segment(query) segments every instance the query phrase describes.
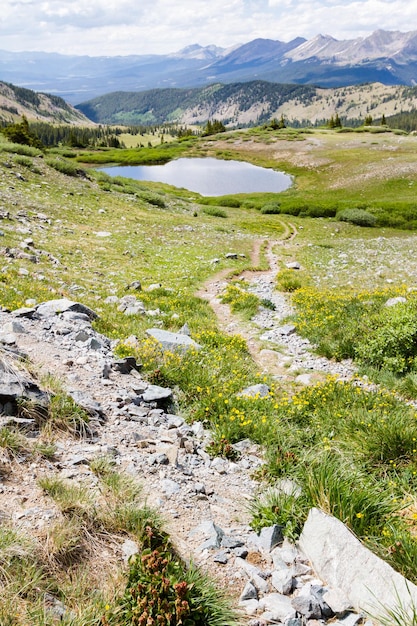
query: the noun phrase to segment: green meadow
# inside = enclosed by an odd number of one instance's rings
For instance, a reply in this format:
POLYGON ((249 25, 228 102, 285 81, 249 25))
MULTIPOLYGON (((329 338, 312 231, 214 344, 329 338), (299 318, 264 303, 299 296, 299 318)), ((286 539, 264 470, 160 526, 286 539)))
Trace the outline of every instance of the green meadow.
MULTIPOLYGON (((178 410, 190 421, 201 420, 212 433, 211 453, 233 457, 235 442, 248 437, 263 447, 266 461, 258 475, 260 496, 252 505, 253 528, 276 522, 282 524, 288 537, 296 538, 310 507, 317 506, 341 519, 365 543, 413 581, 417 582, 417 413, 411 401, 417 397, 417 264, 415 258, 417 215, 417 136, 375 130, 355 132, 250 129, 141 149, 86 151, 53 150, 48 154, 3 142, 0 146, 1 249, 0 304, 8 310, 62 296, 82 301, 99 313, 96 329, 119 342, 115 352, 121 356, 133 353, 127 338, 134 334, 139 340, 133 351, 149 381, 178 389, 178 410), (296 330, 313 342, 318 353, 334 360, 352 359, 358 369, 358 377, 346 382, 331 376, 303 389, 292 381, 277 380, 256 365, 242 336, 223 333, 209 304, 195 295, 206 280, 222 271, 231 278, 223 297, 245 328, 262 303, 233 278, 254 265, 250 255, 257 241, 261 246, 260 265, 265 269, 265 241, 288 241, 274 248, 280 264, 275 286, 293 302, 296 330), (256 194, 211 198, 165 185, 111 177, 94 170, 93 164, 163 162, 181 155, 239 159, 291 173, 295 184, 282 194, 256 194), (163 351, 145 336, 145 330, 156 321, 165 329, 176 331, 186 322, 202 349, 181 355, 163 351), (126 316, 105 298, 126 293, 127 284, 140 279, 143 290, 139 295, 147 310, 157 311, 156 317, 126 316), (239 396, 241 389, 258 382, 268 383, 271 392, 264 398, 239 396), (42 250, 37 263, 7 251, 21 248, 26 237, 34 241, 25 251, 42 250), (292 478, 297 492, 287 497, 276 490, 276 483, 283 478, 292 478), (296 259, 302 268, 291 274, 285 263, 296 259), (404 299, 391 308, 384 305, 393 296, 404 299), (288 242, 290 231, 297 235, 288 242)), ((119 531, 143 539, 143 512, 135 490, 106 465, 97 465, 99 480, 114 480, 107 497, 117 509, 124 489, 128 489, 130 510, 124 512, 119 531)), ((93 510, 86 495, 63 493, 60 485, 46 483, 41 487, 54 498, 78 498, 80 511, 65 521, 84 537, 86 520, 95 528, 102 513, 93 510)), ((91 621, 70 623, 98 623, 103 611, 108 611, 108 624, 130 624, 132 602, 124 595, 117 612, 104 591, 100 601, 87 603, 91 621)), ((104 525, 111 532, 117 524, 107 506, 104 525)), ((65 575, 58 568, 48 574, 48 585, 65 575)), ((0 609, 6 615, 12 596, 5 593, 0 609)), ((45 572, 27 547, 27 562, 45 572)), ((168 548, 155 518, 156 537, 168 548)), ((15 546, 20 540, 15 535, 1 539, 15 546)), ((45 433, 45 444, 53 444, 54 433, 45 433)), ((172 577, 178 583, 178 566, 172 565, 172 577)), ((23 616, 29 601, 19 598, 23 616)), ((150 572, 136 571, 134 575, 143 580, 150 572)), ((232 623, 229 616, 209 623, 232 623)), ((78 601, 86 601, 86 591, 79 590, 78 601)), ((6 623, 25 624, 24 617, 6 623)), ((12 445, 5 435, 3 448, 12 445)), ((61 534, 70 537, 69 527, 61 534)))

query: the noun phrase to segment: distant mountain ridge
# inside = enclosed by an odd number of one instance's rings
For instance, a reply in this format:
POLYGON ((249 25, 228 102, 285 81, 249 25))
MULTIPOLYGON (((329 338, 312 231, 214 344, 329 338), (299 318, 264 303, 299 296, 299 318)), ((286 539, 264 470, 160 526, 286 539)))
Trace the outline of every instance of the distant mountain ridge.
POLYGON ((0 51, 0 80, 41 91, 59 95, 73 104, 89 100, 97 96, 116 91, 144 91, 156 88, 177 87, 201 87, 218 82, 227 83, 263 80, 279 83, 310 84, 321 86, 337 87, 368 82, 379 82, 389 85, 403 84, 412 86, 417 84, 417 31, 406 32, 377 30, 367 37, 340 41, 328 35, 319 35, 309 40, 299 37, 289 42, 261 39, 224 49, 214 45, 203 47, 195 43, 169 55, 142 55, 89 57, 37 52, 13 52, 0 51))

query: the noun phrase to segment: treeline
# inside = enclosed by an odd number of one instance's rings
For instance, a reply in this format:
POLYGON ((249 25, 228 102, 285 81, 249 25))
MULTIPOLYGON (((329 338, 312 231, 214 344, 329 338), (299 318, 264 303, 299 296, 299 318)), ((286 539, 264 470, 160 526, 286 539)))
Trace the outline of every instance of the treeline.
MULTIPOLYGON (((115 126, 103 125, 85 127, 70 125, 58 125, 45 122, 28 122, 26 117, 22 115, 22 120, 18 122, 12 122, 0 121, 0 132, 15 143, 21 143, 35 146, 39 148, 48 148, 62 146, 66 146, 74 148, 126 148, 119 135, 126 133, 132 135, 159 135, 163 144, 163 136, 168 134, 175 137, 182 138, 193 136, 195 132, 183 126, 166 124, 159 126, 132 126, 125 128, 115 126)), ((224 129, 223 124, 221 129, 217 127, 218 122, 214 121, 214 132, 220 132, 224 129)))
POLYGON ((406 112, 401 112, 387 118, 387 125, 392 128, 395 128, 403 130, 407 132, 417 131, 417 110, 406 112))
POLYGON ((39 139, 45 147, 55 147, 61 145, 77 148, 96 147, 103 147, 120 148, 125 147, 118 137, 122 131, 117 128, 110 128, 109 126, 87 127, 77 127, 66 125, 54 125, 43 122, 34 122, 29 124, 30 129, 39 139))

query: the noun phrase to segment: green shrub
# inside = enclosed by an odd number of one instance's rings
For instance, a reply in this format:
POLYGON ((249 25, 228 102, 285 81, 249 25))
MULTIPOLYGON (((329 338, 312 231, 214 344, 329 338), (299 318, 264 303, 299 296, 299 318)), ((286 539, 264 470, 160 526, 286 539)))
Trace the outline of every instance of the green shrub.
POLYGON ((276 280, 278 289, 284 292, 290 293, 299 289, 302 287, 302 283, 299 277, 295 274, 294 270, 281 270, 277 275, 276 280))
POLYGON ((139 195, 138 198, 145 201, 147 203, 160 208, 166 208, 166 204, 162 197, 156 194, 148 193, 144 192, 139 195))
POLYGON ((229 285, 221 298, 222 302, 230 304, 232 312, 237 312, 243 315, 244 318, 250 320, 258 311, 260 300, 256 295, 249 293, 235 285, 229 285))
POLYGON ((366 210, 357 208, 347 209, 340 211, 336 214, 336 220, 346 222, 356 225, 364 227, 371 227, 375 226, 376 222, 375 216, 371 214, 366 210))
POLYGON ((141 553, 133 556, 130 561, 129 577, 124 595, 116 602, 116 607, 104 616, 102 622, 106 626, 128 626, 152 624, 163 626, 236 626, 237 619, 222 593, 209 580, 193 567, 188 569, 175 552, 168 540, 163 534, 154 532, 152 528, 148 526, 144 540, 144 548, 141 553))
POLYGON ((281 212, 281 208, 279 203, 275 203, 273 202, 265 205, 261 207, 261 210, 260 210, 262 214, 280 214, 281 212))
MULTIPOLYGON (((311 217, 335 217, 337 210, 334 206, 316 205, 312 206, 309 206, 305 212, 305 215, 311 217)), ((304 211, 303 214, 304 216, 304 211)))
POLYGON ((202 209, 203 213, 204 213, 211 216, 223 218, 227 218, 228 217, 227 213, 223 210, 219 208, 211 206, 207 206, 202 209))
POLYGON ((415 301, 400 303, 390 307, 384 307, 378 315, 374 317, 371 323, 370 331, 358 344, 356 351, 356 356, 359 362, 378 368, 386 368, 398 374, 402 374, 408 371, 416 369, 417 363, 417 305, 415 301))
POLYGON ((16 155, 14 158, 14 163, 20 165, 29 169, 33 169, 33 162, 32 158, 22 155, 16 155))
POLYGON ((239 200, 235 198, 223 197, 224 198, 220 198, 217 202, 218 205, 226 207, 235 208, 239 208, 241 204, 239 200))
POLYGON ((85 178, 87 176, 85 171, 77 166, 73 163, 57 158, 48 158, 46 161, 47 165, 60 172, 68 176, 77 177, 81 177, 85 178))

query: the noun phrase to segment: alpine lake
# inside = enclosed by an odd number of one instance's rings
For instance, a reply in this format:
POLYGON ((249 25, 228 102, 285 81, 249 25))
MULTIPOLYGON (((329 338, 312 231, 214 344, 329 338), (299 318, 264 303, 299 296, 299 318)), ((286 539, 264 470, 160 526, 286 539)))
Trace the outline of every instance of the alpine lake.
POLYGON ((137 180, 165 183, 180 188, 184 188, 202 195, 211 197, 242 193, 270 192, 277 193, 287 190, 292 184, 292 180, 290 176, 281 172, 253 165, 243 161, 224 160, 209 157, 205 158, 180 158, 162 165, 140 166, 113 166, 99 169, 111 176, 120 176, 137 180))

